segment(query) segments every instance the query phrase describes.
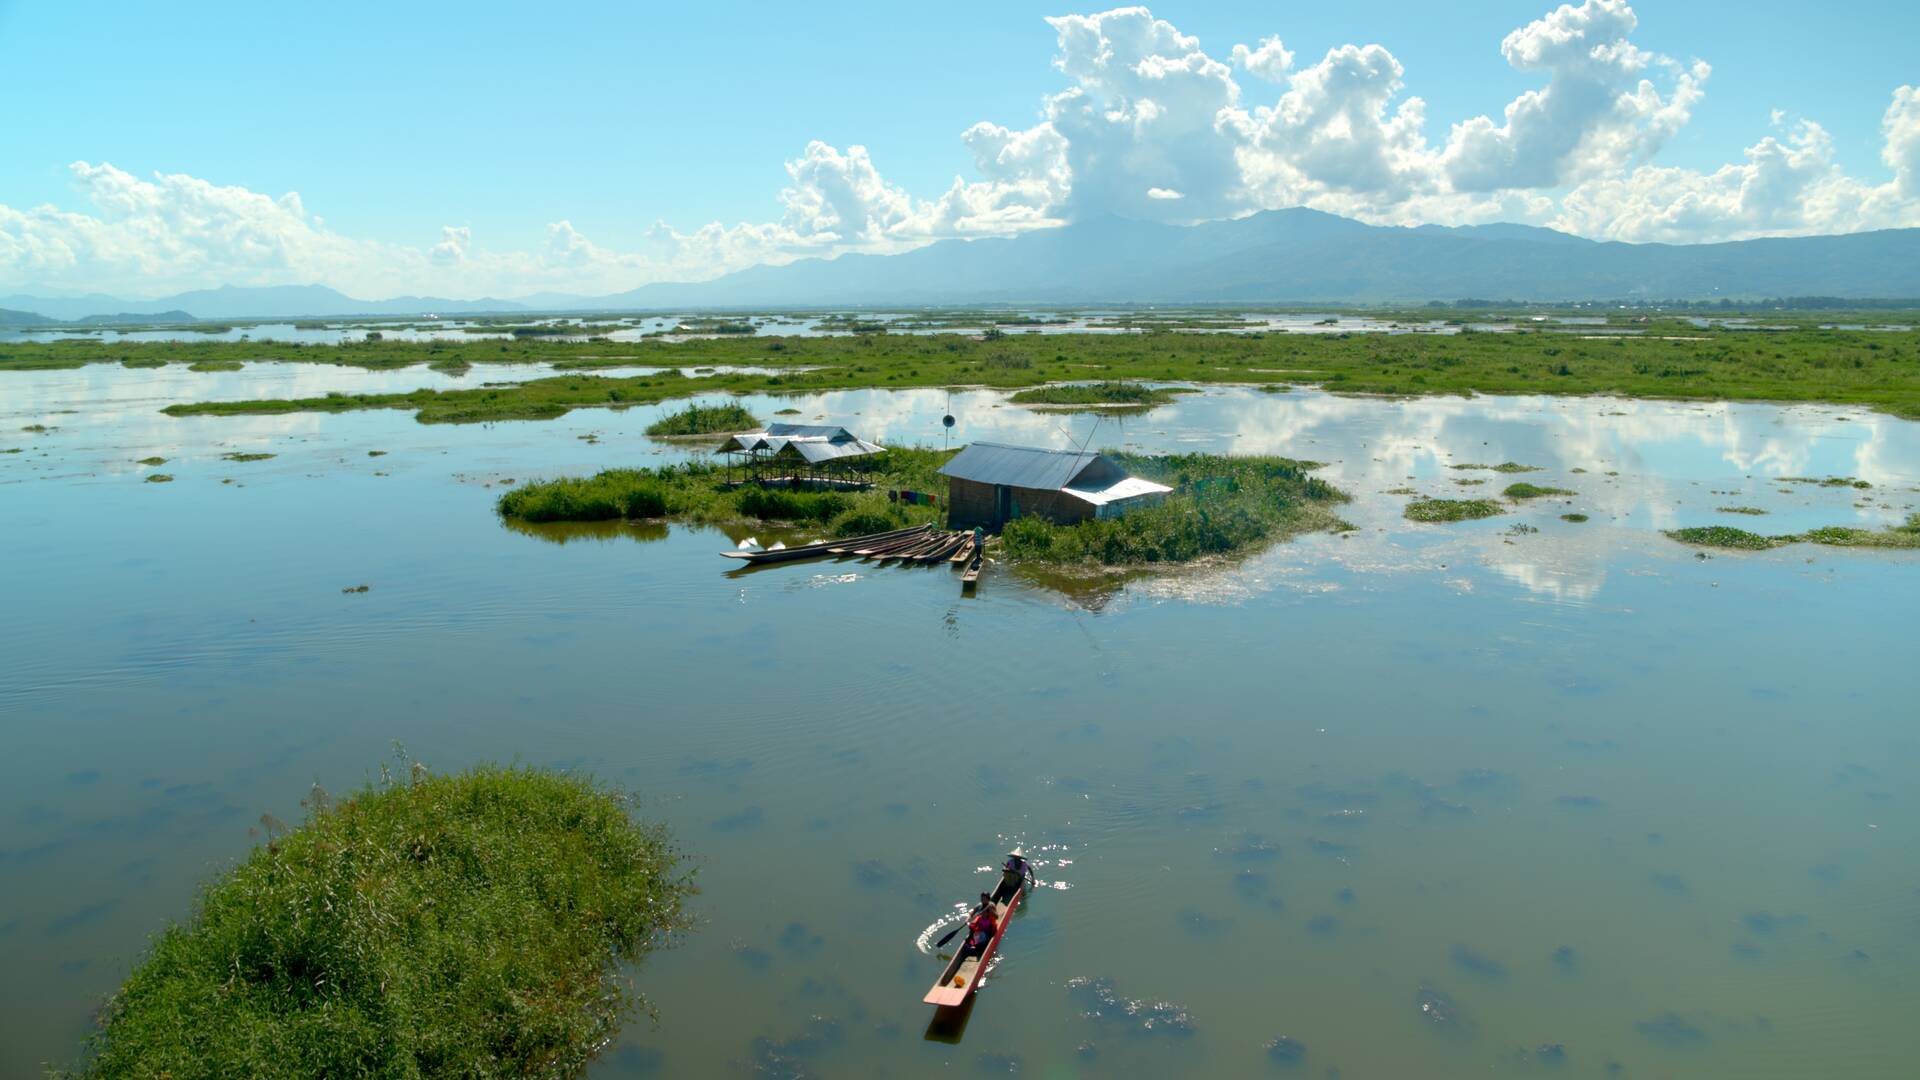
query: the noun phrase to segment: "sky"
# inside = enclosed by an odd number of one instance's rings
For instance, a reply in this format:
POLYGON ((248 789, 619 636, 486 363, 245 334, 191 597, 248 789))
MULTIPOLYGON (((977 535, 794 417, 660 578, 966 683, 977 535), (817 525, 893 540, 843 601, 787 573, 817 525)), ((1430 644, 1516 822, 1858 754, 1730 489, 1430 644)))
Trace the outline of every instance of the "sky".
POLYGON ((1106 214, 1183 223, 1304 205, 1384 225, 1521 221, 1607 241, 1687 243, 1920 225, 1920 4, 1588 0, 1559 8, 1536 2, 1159 3, 1150 9, 984 2, 967 5, 731 4, 118 4, 0 1, 0 292, 155 297, 214 285, 326 284, 360 298, 615 293, 657 280, 700 280, 755 264, 854 251, 893 252, 944 239, 1009 235, 1106 214))

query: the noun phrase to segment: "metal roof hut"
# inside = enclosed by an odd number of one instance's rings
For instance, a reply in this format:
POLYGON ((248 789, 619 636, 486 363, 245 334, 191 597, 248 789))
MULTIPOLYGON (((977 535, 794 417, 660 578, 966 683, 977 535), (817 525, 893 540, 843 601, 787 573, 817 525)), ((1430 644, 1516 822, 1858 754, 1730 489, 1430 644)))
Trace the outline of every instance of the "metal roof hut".
POLYGON ((980 526, 997 531, 1015 517, 1036 516, 1061 524, 1119 516, 1128 510, 1160 502, 1172 488, 1131 475, 1102 453, 1014 446, 976 441, 964 448, 938 471, 949 478, 949 526, 958 527, 980 526))
POLYGON ((715 452, 728 455, 729 482, 785 485, 791 487, 868 487, 872 485, 853 475, 853 463, 884 451, 885 447, 861 439, 840 426, 770 423, 764 430, 733 435, 715 452), (736 462, 741 467, 741 480, 732 481, 732 470, 736 462))

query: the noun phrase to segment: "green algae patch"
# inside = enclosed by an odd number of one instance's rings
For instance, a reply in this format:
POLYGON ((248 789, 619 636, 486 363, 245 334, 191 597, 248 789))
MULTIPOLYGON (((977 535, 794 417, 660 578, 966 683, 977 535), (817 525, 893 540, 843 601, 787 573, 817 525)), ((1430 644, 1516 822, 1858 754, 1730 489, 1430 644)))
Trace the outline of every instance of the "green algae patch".
POLYGON ((1510 485, 1502 492, 1507 498, 1517 501, 1549 496, 1567 496, 1576 495, 1574 491, 1562 488, 1535 485, 1530 483, 1522 482, 1510 485))
POLYGON ((175 479, 171 474, 157 473, 153 473, 144 477, 144 482, 149 483, 170 483, 175 479))
POLYGON ((1500 505, 1490 500, 1464 500, 1425 498, 1409 502, 1402 513, 1408 520, 1425 523, 1447 523, 1488 518, 1504 512, 1500 505))
POLYGON ((1770 511, 1760 508, 1745 506, 1722 506, 1716 508, 1716 512, 1752 516, 1766 516, 1770 511))
POLYGON ((1827 477, 1823 478, 1807 477, 1779 477, 1776 482, 1812 485, 1826 487, 1850 487, 1864 490, 1873 487, 1870 482, 1852 477, 1827 477))
POLYGON ((387 780, 335 801, 316 788, 305 824, 289 831, 268 817, 269 841, 202 891, 189 922, 167 928, 102 1011, 78 1077, 242 1076, 269 1079, 324 1076, 577 1077, 643 1000, 629 987, 626 972, 687 921, 683 907, 691 881, 664 830, 633 820, 628 797, 576 776, 545 770, 480 767, 452 776, 432 776, 416 764, 407 779, 387 780))
POLYGON ((1767 536, 1725 526, 1692 527, 1664 531, 1669 538, 1692 545, 1742 550, 1763 550, 1800 543, 1837 547, 1895 549, 1920 549, 1920 514, 1913 514, 1902 524, 1879 529, 1866 529, 1844 526, 1829 526, 1798 533, 1767 536))
POLYGON ((1106 454, 1127 472, 1174 488, 1160 504, 1135 509, 1117 518, 1102 518, 1064 525, 1026 516, 1008 523, 1001 537, 1001 550, 1012 562, 1088 568, 1122 568, 1184 563, 1210 557, 1245 553, 1309 531, 1349 532, 1355 527, 1334 515, 1333 507, 1350 499, 1347 494, 1308 473, 1319 464, 1272 456, 1142 455, 1110 451, 1106 454))
POLYGON ((1576 512, 1559 515, 1561 520, 1571 523, 1585 523, 1590 519, 1588 514, 1576 512))
POLYGON ((760 426, 760 421, 748 410, 738 404, 729 403, 716 406, 691 405, 679 411, 660 418, 645 429, 647 435, 657 437, 683 437, 733 433, 752 430, 760 426))
POLYGON ((223 460, 242 463, 266 460, 273 458, 276 454, 264 452, 229 452, 222 455, 223 460))
POLYGON ((244 365, 243 361, 235 360, 207 359, 192 362, 188 366, 189 371, 201 373, 230 372, 243 370, 244 365))
POLYGON ((151 456, 140 459, 135 463, 146 466, 155 467, 166 464, 168 459, 158 456, 151 456))
POLYGON ((121 367, 129 369, 144 369, 165 367, 168 362, 165 358, 155 357, 130 357, 121 360, 121 367))
POLYGON ((1015 393, 1009 399, 1016 404, 1048 406, 1081 406, 1095 408, 1145 408, 1170 403, 1180 394, 1195 392, 1189 388, 1167 388, 1150 386, 1142 383, 1122 381, 1106 381, 1090 384, 1065 384, 1044 386, 1015 393))
POLYGON ((1457 470, 1487 470, 1509 474, 1541 471, 1542 467, 1519 464, 1511 461, 1493 465, 1470 463, 1452 464, 1447 467, 1457 470))

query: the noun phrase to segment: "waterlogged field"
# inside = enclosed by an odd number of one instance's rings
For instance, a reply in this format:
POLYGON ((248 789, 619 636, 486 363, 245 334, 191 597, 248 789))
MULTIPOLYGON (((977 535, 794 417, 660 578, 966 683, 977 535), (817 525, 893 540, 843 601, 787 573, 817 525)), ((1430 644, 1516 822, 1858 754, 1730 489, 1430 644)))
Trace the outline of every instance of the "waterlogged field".
MULTIPOLYGON (((251 365, 231 374, 108 366, 3 374, 0 453, 0 721, 10 744, 0 781, 0 1075, 72 1060, 93 1010, 164 921, 187 913, 198 880, 246 855, 266 816, 293 822, 312 785, 349 790, 400 743, 438 771, 486 760, 565 766, 634 788, 700 865, 695 930, 646 962, 639 984, 660 1018, 633 1022, 590 1075, 1174 1075, 1513 1076, 1878 1077, 1910 1072, 1920 956, 1912 614, 1920 605, 1920 553, 1795 546, 1752 552, 1691 548, 1662 530, 1722 524, 1772 535, 1899 524, 1920 505, 1920 424, 1859 408, 1520 396, 1387 400, 1211 387, 1122 419, 1022 408, 1001 391, 859 390, 739 400, 757 416, 838 422, 880 443, 942 446, 948 410, 962 439, 1322 460, 1355 532, 1308 535, 1256 555, 1089 591, 992 567, 967 599, 950 572, 830 562, 742 571, 715 557, 747 531, 645 524, 503 525, 494 501, 528 479, 685 460, 699 448, 641 434, 680 402, 506 424, 423 425, 403 411, 167 417, 163 403, 308 394, 250 379, 388 379, 393 373, 251 365), (929 1032, 921 996, 940 964, 922 951, 1013 842, 1028 846, 1047 885, 1010 929, 1001 961, 961 1029, 929 1032), (1408 504, 1480 499, 1499 512, 1473 521, 1408 521, 1408 504)), ((412 369, 392 389, 433 382, 412 369)))

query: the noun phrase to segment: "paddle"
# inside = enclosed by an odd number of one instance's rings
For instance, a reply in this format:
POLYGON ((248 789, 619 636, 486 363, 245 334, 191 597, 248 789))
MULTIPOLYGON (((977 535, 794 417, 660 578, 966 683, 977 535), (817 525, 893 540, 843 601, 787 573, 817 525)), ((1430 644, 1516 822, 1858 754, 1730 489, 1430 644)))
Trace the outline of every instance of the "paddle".
POLYGON ((934 943, 934 949, 938 950, 943 947, 962 930, 968 926, 973 916, 979 912, 986 905, 977 905, 963 922, 934 943))

